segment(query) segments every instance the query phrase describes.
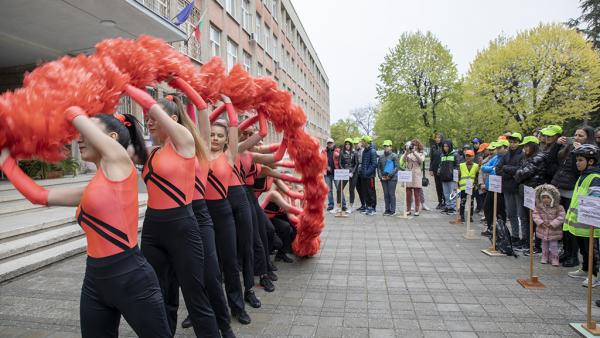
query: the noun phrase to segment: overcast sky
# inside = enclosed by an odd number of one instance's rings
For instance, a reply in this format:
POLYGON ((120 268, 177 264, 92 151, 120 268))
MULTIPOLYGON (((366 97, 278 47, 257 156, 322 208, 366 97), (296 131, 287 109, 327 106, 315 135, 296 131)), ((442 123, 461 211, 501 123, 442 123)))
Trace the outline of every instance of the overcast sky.
POLYGON ((349 116, 349 110, 375 102, 378 67, 388 50, 394 46, 402 33, 408 31, 430 31, 450 49, 460 74, 466 73, 478 50, 484 49, 490 40, 501 34, 510 35, 535 26, 541 22, 563 22, 580 14, 579 1, 571 0, 375 0, 292 0, 293 4, 329 78, 331 122, 349 116))

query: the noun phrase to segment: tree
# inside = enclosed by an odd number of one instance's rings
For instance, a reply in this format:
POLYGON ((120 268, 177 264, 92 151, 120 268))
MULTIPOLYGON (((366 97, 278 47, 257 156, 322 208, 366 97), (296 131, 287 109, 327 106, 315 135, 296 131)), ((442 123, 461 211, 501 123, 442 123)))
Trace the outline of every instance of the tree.
POLYGON ((512 38, 499 37, 490 43, 489 47, 479 53, 471 65, 467 78, 468 85, 473 89, 476 95, 489 98, 502 108, 500 112, 506 124, 516 121, 521 130, 531 132, 535 127, 547 124, 560 124, 569 119, 581 118, 588 112, 593 110, 600 95, 600 59, 589 43, 576 31, 557 24, 540 25, 532 30, 525 31, 512 38))
POLYGON ((580 6, 582 13, 578 18, 571 19, 566 23, 570 28, 574 28, 586 35, 586 36, 596 49, 600 49, 600 0, 582 0, 580 6))
POLYGON ((345 118, 347 119, 342 119, 331 125, 330 129, 331 131, 331 136, 338 145, 343 144, 344 140, 349 137, 356 137, 360 135, 359 127, 356 122, 349 118, 345 118))
POLYGON ((368 105, 352 110, 350 115, 354 121, 358 126, 360 131, 363 135, 372 135, 375 123, 375 119, 377 111, 375 107, 371 105, 368 105))
POLYGON ((419 123, 431 133, 437 130, 439 125, 441 105, 448 99, 457 82, 457 71, 450 52, 431 32, 423 33, 419 31, 415 33, 403 33, 397 45, 389 51, 379 69, 379 78, 381 82, 377 87, 378 96, 384 105, 397 107, 398 103, 402 102, 411 107, 411 115, 413 119, 419 119, 419 123))

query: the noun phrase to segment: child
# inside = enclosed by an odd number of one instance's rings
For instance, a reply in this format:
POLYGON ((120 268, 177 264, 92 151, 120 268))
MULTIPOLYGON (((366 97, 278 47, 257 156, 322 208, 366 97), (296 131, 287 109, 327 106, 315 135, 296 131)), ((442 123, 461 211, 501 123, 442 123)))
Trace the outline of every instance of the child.
MULTIPOLYGON (((461 201, 460 206, 460 210, 461 222, 465 222, 465 208, 467 200, 467 194, 466 187, 467 181, 471 181, 472 187, 470 193, 473 194, 474 189, 476 186, 477 177, 479 170, 479 165, 476 163, 474 163, 474 158, 475 154, 473 150, 465 150, 464 152, 465 162, 459 164, 459 180, 458 184, 460 192, 461 201)), ((473 200, 471 200, 471 214, 470 218, 472 223, 473 200)))
POLYGON ((562 226, 565 216, 565 211, 562 205, 559 204, 560 200, 560 194, 557 188, 549 184, 544 184, 536 187, 536 207, 533 213, 533 221, 537 224, 536 235, 542 242, 542 255, 541 264, 548 264, 549 257, 553 266, 559 266, 558 245, 558 241, 562 239, 562 226))

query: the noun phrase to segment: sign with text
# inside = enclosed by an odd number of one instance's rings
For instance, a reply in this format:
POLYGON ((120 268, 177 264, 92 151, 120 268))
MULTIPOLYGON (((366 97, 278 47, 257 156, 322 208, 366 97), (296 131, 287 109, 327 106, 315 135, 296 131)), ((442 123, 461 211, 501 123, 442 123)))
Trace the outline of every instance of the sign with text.
POLYGON ((524 186, 524 206, 529 209, 534 210, 535 208, 535 189, 531 187, 527 186, 524 186))
POLYGON ((502 177, 497 175, 490 175, 489 178, 489 191, 490 191, 498 193, 502 193, 502 177))
POLYGON ((345 181, 349 180, 350 178, 350 170, 348 169, 335 169, 334 172, 334 180, 345 181))
POLYGON ((453 180, 454 182, 458 182, 459 180, 459 171, 456 169, 454 169, 453 172, 453 180))
POLYGON ((587 197, 579 197, 578 222, 600 228, 600 197, 585 196, 587 197))
POLYGON ((465 184, 465 191, 467 195, 472 195, 473 191, 473 181, 471 180, 467 180, 465 184))
POLYGON ((398 181, 407 183, 408 182, 412 182, 412 171, 398 171, 398 181))

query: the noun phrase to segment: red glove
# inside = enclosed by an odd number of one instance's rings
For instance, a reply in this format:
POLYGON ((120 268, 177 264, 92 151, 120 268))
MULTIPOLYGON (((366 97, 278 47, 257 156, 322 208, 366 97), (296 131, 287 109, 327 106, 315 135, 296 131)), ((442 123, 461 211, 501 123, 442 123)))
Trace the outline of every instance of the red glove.
POLYGON ((259 123, 259 134, 261 137, 262 138, 266 137, 268 133, 267 121, 265 115, 261 112, 258 113, 259 123))
POLYGON ((86 115, 85 113, 80 107, 76 106, 71 106, 65 110, 66 120, 70 123, 74 122, 73 121, 77 116, 86 115))
POLYGON ((178 89, 184 93, 194 104, 199 110, 207 109, 207 104, 195 89, 184 80, 176 77, 168 84, 172 87, 178 89))
POLYGON ((293 225, 297 226, 300 222, 300 221, 297 217, 292 214, 288 214, 287 216, 291 223, 292 221, 293 225))
POLYGON ((196 123, 196 117, 194 105, 188 102, 188 103, 186 107, 186 111, 188 115, 194 124, 196 123))
POLYGON ((239 124, 239 128, 240 130, 244 130, 246 129, 255 123, 258 119, 258 115, 253 115, 245 120, 241 123, 239 124))
POLYGON ((9 156, 4 162, 1 167, 2 170, 7 177, 19 192, 33 204, 44 205, 48 205, 48 197, 49 191, 38 185, 20 169, 15 160, 15 159, 9 156))
POLYGON ((215 122, 225 109, 225 104, 222 104, 222 105, 218 107, 213 111, 211 113, 209 117, 210 122, 213 123, 215 122))
POLYGON ((267 150, 267 152, 272 153, 279 149, 281 145, 281 143, 275 143, 266 146, 267 150))
POLYGON ((293 199, 299 199, 303 200, 304 198, 304 194, 299 193, 292 190, 289 190, 285 192, 287 196, 288 196, 293 199))
POLYGON ((275 153, 274 153, 273 157, 275 161, 280 161, 284 157, 287 147, 287 142, 285 138, 286 137, 284 137, 279 147, 275 153))
POLYGON ((295 168, 295 163, 292 161, 281 161, 276 163, 276 165, 280 167, 291 168, 295 168))
POLYGON ((288 182, 295 183, 302 183, 302 178, 299 178, 292 175, 286 174, 280 174, 280 179, 288 182))
POLYGON ((154 98, 144 90, 133 86, 128 83, 125 87, 125 92, 145 110, 143 111, 148 111, 156 102, 154 98))
POLYGON ((289 213, 297 215, 302 213, 303 210, 299 208, 295 207, 291 205, 288 205, 286 211, 289 213))
POLYGON ((226 104, 225 102, 225 108, 226 108, 229 121, 229 126, 233 128, 238 127, 238 117, 234 107, 232 103, 227 102, 226 104))

